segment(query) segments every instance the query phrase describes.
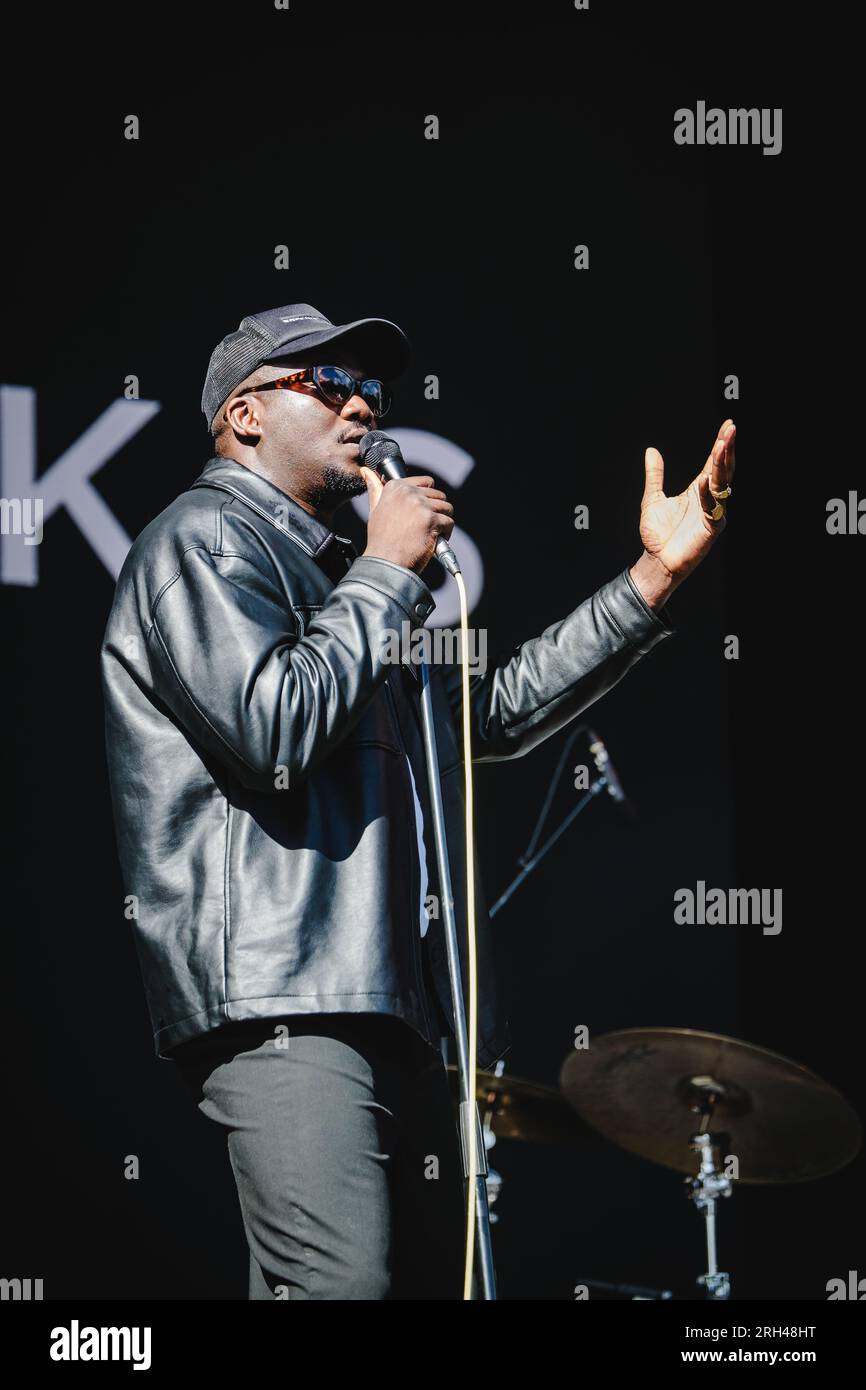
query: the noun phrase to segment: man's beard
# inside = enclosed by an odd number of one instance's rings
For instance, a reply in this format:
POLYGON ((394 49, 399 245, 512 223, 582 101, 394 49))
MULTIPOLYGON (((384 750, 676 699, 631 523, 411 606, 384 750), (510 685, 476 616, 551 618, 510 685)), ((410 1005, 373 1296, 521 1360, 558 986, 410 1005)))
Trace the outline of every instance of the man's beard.
POLYGON ((350 498, 364 493, 367 489, 362 475, 352 473, 345 469, 332 465, 326 465, 323 471, 321 481, 309 499, 316 508, 323 506, 333 508, 350 498))

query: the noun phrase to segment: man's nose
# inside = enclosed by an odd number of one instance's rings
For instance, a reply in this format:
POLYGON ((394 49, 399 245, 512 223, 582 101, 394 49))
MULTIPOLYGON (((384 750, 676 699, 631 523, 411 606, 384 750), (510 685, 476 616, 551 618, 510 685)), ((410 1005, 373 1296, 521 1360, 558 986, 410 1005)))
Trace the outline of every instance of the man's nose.
POLYGON ((342 414, 349 419, 358 419, 372 426, 374 416, 368 404, 361 395, 355 392, 343 406, 342 414))

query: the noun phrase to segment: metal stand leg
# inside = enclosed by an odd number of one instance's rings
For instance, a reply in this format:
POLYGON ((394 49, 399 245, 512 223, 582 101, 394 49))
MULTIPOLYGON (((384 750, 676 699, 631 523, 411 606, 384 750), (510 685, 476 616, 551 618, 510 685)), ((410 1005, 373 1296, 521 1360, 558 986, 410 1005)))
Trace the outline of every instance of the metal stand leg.
POLYGON ((486 1178, 487 1172, 486 1152, 475 1098, 468 1093, 468 1039, 448 851, 444 819, 428 666, 421 660, 419 667, 423 734, 440 886, 456 1042, 460 1105, 460 1137, 464 1176, 464 1188, 468 1187, 469 1165, 468 1143, 469 1123, 475 1124, 477 1169, 474 1194, 466 1193, 466 1199, 476 1201, 475 1222, 476 1290, 480 1281, 483 1300, 496 1300, 495 1276, 493 1263, 486 1178))
POLYGON ((707 1254, 707 1273, 699 1277, 697 1282, 705 1287, 707 1298, 714 1300, 726 1300, 730 1298, 731 1282, 728 1274, 718 1270, 716 1243, 716 1224, 717 1204, 719 1197, 731 1197, 732 1183, 718 1168, 716 1158, 717 1148, 713 1135, 708 1132, 697 1132, 690 1140, 691 1147, 700 1155, 701 1163, 698 1177, 686 1179, 689 1197, 704 1217, 707 1254))

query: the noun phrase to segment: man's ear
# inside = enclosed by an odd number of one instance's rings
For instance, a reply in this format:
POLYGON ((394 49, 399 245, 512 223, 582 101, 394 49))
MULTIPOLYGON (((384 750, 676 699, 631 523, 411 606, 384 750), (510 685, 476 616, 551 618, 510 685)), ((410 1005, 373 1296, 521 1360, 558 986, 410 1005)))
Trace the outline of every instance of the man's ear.
POLYGON ((254 398, 252 395, 243 394, 232 399, 225 409, 225 417, 231 429, 241 436, 248 435, 261 436, 261 427, 254 398))

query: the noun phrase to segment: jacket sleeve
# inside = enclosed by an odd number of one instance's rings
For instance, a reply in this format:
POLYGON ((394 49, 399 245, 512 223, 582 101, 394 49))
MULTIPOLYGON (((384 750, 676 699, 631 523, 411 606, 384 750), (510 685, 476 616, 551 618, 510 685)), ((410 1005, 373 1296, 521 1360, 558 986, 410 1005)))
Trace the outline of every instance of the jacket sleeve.
MULTIPOLYGON (((674 631, 666 617, 648 607, 625 569, 563 619, 548 627, 541 635, 522 644, 481 675, 470 676, 472 762, 480 762, 522 756, 577 716, 617 683, 638 660, 674 631)), ((447 668, 443 676, 454 718, 462 728, 461 668, 459 664, 447 668)))
POLYGON ((154 603, 148 645, 154 691, 203 746, 232 768, 244 786, 275 792, 282 771, 291 787, 304 778, 348 733, 392 668, 385 658, 383 635, 386 629, 400 631, 403 623, 419 626, 435 605, 427 585, 412 571, 375 557, 358 557, 301 635, 281 586, 252 560, 193 546, 184 552, 177 573, 160 591, 154 603))

